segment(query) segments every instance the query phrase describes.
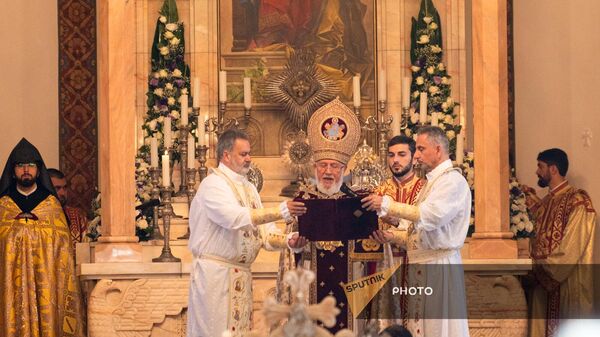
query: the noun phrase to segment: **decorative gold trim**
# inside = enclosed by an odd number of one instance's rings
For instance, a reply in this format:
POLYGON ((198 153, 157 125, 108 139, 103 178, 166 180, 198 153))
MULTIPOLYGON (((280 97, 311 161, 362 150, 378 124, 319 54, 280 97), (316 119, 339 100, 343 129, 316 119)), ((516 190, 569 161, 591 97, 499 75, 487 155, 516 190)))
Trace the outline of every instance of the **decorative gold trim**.
POLYGON ((287 244, 288 240, 286 234, 274 233, 269 233, 267 236, 267 242, 271 247, 276 248, 287 248, 287 244))
POLYGON ((417 206, 410 205, 393 201, 391 202, 387 216, 395 218, 400 218, 408 220, 413 222, 417 222, 420 218, 420 214, 419 209, 417 206))
POLYGON ((276 207, 265 208, 255 209, 250 209, 250 216, 252 224, 256 226, 258 225, 276 221, 282 219, 282 217, 278 206, 276 207))
POLYGON ((388 231, 393 235, 393 236, 391 240, 392 243, 399 246, 406 247, 408 238, 408 232, 404 230, 394 230, 392 229, 388 231))

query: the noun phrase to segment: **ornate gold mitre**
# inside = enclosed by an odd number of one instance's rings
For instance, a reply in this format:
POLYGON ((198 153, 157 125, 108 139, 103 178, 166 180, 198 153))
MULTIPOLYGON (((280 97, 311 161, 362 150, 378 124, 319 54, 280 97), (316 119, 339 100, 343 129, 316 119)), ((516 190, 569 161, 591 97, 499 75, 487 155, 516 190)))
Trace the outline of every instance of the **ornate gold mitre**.
POLYGON ((313 113, 308 124, 308 140, 313 150, 314 162, 325 159, 331 159, 336 160, 346 165, 355 152, 360 140, 361 133, 360 122, 352 111, 337 98, 326 104, 313 113))

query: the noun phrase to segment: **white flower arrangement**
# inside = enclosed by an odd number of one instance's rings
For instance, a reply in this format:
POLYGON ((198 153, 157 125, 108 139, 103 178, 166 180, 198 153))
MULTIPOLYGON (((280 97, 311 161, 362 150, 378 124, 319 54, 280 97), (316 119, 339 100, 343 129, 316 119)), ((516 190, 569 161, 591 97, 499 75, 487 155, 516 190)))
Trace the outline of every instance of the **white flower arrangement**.
POLYGON ((534 236, 534 225, 531 217, 526 205, 526 198, 525 194, 522 190, 518 181, 513 172, 511 176, 509 184, 510 193, 510 230, 515 234, 515 238, 524 238, 534 236))
POLYGON ((413 20, 412 33, 411 64, 412 79, 410 108, 414 110, 408 123, 408 127, 402 132, 406 135, 415 134, 419 125, 419 116, 423 113, 429 114, 425 120, 431 121, 430 115, 437 112, 438 126, 444 130, 449 137, 450 145, 450 153, 455 153, 456 137, 460 132, 460 127, 457 117, 454 112, 454 108, 457 104, 451 97, 451 81, 446 68, 443 63, 442 32, 439 14, 433 4, 432 0, 422 0, 418 18, 413 20), (428 92, 427 112, 420 112, 420 92, 428 92))
MULTIPOLYGON (((148 77, 147 110, 142 127, 145 138, 156 137, 159 143, 159 152, 164 152, 164 145, 163 128, 165 124, 165 117, 169 115, 172 119, 171 126, 173 146, 177 149, 179 142, 178 136, 180 123, 179 122, 181 108, 180 103, 180 96, 188 94, 190 86, 190 71, 184 60, 185 51, 183 23, 179 19, 175 1, 165 0, 162 6, 157 21, 151 55, 151 72, 148 77)), ((149 155, 150 149, 147 143, 139 148, 135 163, 136 183, 136 194, 137 204, 150 199, 151 185, 149 173, 149 155)), ((143 240, 147 240, 152 228, 148 227, 148 220, 143 216, 137 220, 136 234, 143 240)), ((190 128, 195 131, 197 122, 195 119, 190 119, 190 128)), ((179 157, 179 153, 176 149, 171 158, 176 161, 179 157)))

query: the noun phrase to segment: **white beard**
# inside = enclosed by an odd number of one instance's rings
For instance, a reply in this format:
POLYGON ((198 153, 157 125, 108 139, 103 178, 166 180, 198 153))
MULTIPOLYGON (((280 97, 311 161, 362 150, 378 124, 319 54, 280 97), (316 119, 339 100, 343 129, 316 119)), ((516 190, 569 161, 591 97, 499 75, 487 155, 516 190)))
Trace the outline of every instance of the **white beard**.
POLYGON ((325 194, 329 196, 331 196, 339 192, 341 187, 343 183, 343 179, 340 179, 339 182, 335 183, 335 184, 328 188, 327 188, 323 185, 321 181, 317 181, 316 187, 320 192, 325 194))

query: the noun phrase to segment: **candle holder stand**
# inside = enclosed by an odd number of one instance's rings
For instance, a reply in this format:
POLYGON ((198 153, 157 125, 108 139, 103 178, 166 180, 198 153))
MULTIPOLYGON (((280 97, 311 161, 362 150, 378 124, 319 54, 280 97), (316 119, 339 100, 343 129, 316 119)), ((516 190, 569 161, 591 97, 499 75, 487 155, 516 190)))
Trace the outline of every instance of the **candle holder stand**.
MULTIPOLYGON (((152 188, 151 191, 151 199, 160 200, 160 193, 159 182, 160 168, 156 167, 150 167, 149 172, 151 179, 152 188)), ((153 206, 153 219, 152 223, 153 227, 153 230, 150 236, 150 240, 163 240, 164 238, 160 231, 160 228, 158 224, 158 220, 161 215, 161 211, 159 206, 153 206)))
POLYGON ((170 238, 170 226, 171 218, 173 214, 172 201, 173 187, 162 187, 160 190, 162 198, 162 215, 164 226, 164 232, 163 247, 162 252, 160 256, 151 260, 154 262, 180 262, 182 260, 172 255, 169 242, 170 238))

